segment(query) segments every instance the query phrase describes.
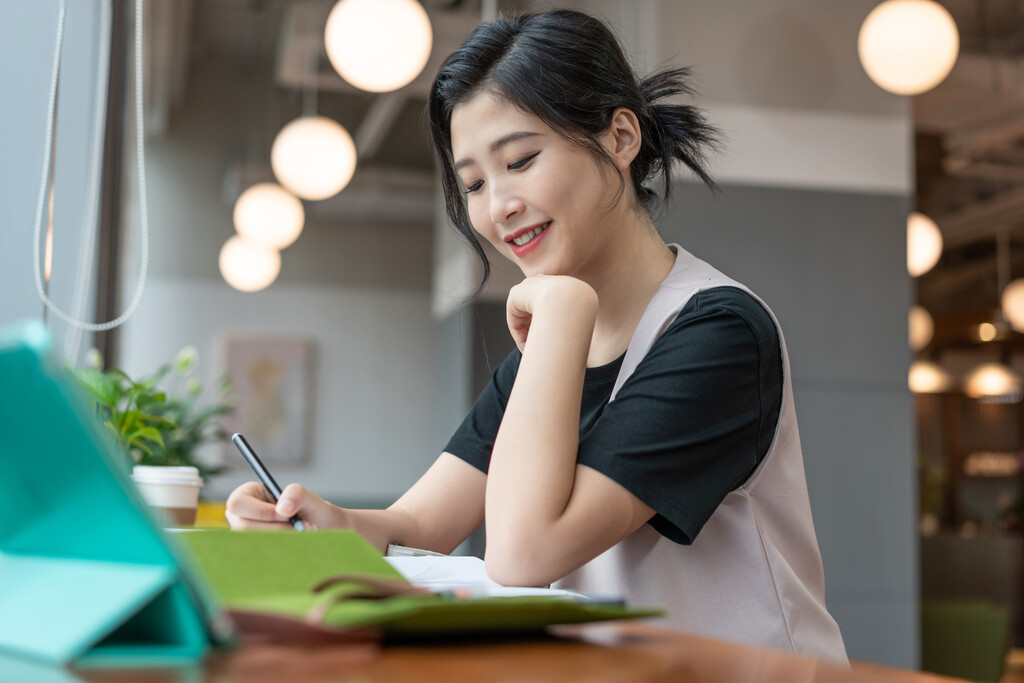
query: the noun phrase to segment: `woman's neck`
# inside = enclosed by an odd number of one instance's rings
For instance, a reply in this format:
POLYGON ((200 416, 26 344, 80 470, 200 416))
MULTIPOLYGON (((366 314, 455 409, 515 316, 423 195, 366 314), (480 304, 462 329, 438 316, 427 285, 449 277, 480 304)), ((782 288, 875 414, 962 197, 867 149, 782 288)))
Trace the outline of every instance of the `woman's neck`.
POLYGON ((675 256, 667 247, 647 216, 630 211, 629 223, 615 232, 616 239, 610 240, 606 250, 606 257, 600 271, 585 278, 598 294, 599 305, 588 366, 596 366, 610 362, 624 352, 648 303, 674 265, 675 256))

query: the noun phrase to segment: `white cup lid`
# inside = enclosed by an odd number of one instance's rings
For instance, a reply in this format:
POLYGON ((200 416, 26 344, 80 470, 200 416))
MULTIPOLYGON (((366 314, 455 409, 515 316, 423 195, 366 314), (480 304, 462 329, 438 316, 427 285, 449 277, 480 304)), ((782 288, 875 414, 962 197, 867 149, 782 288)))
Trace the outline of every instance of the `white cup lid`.
POLYGON ((149 466, 137 465, 133 467, 132 478, 138 483, 196 486, 203 486, 203 481, 196 467, 188 466, 149 466))

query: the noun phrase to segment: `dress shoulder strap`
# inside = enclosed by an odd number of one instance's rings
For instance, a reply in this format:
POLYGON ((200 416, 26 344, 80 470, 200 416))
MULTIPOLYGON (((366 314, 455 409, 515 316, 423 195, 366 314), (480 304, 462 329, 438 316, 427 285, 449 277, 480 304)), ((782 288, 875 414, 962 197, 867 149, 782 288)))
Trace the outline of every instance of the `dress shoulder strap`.
POLYGON ((678 315, 695 293, 717 286, 733 286, 749 292, 747 288, 686 251, 680 245, 672 243, 667 246, 677 254, 675 264, 648 304, 629 344, 609 400, 614 400, 618 392, 656 341, 678 315))

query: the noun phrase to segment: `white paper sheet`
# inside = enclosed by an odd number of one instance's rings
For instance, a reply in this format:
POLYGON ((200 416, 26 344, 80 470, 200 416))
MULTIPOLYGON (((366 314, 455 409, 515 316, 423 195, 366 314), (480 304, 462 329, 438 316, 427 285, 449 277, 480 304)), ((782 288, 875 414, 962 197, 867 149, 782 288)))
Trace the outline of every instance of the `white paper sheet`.
POLYGON ((414 585, 424 587, 436 592, 462 590, 467 591, 473 596, 486 597, 535 596, 554 596, 578 599, 588 599, 581 594, 566 590, 534 587, 506 587, 495 582, 487 576, 484 563, 481 559, 470 556, 389 556, 384 558, 409 581, 414 585))

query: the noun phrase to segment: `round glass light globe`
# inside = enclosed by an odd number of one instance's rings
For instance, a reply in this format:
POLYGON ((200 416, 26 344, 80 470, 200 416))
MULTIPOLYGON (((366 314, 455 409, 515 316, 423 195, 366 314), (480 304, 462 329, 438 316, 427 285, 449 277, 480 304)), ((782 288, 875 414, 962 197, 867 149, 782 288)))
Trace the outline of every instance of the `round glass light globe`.
POLYGON ((237 290, 245 292, 254 292, 264 289, 274 281, 280 272, 281 260, 279 252, 249 242, 238 235, 230 237, 222 248, 219 255, 219 265, 221 273, 227 283, 237 290))
POLYGON ((356 168, 356 147, 349 132, 334 120, 320 116, 304 116, 290 122, 278 132, 271 149, 271 165, 276 178, 286 188, 299 197, 310 200, 322 200, 337 194, 350 182, 356 168))
POLYGON ((911 365, 908 377, 908 384, 911 391, 915 393, 941 393, 949 390, 952 383, 949 373, 933 362, 918 360, 911 365))
POLYGON ((941 256, 943 248, 943 240, 941 232, 935 223, 929 217, 917 212, 912 212, 908 218, 907 227, 907 266, 909 274, 913 277, 917 277, 926 273, 933 268, 941 256))
POLYGON ((412 81, 424 68, 429 58, 432 45, 432 31, 429 18, 420 3, 413 0, 340 0, 329 13, 325 29, 325 41, 327 54, 334 69, 347 81, 358 88, 372 92, 386 92, 398 89, 412 81))
POLYGON ((888 92, 904 95, 915 95, 930 90, 944 80, 955 64, 959 48, 959 37, 956 24, 949 12, 934 0, 887 0, 873 9, 864 20, 858 36, 858 52, 862 66, 873 81, 888 92))
POLYGON ((233 222, 237 232, 250 243, 274 250, 280 250, 292 244, 301 233, 304 223, 304 211, 301 203, 296 197, 280 186, 274 183, 258 183, 245 190, 236 201, 233 213, 233 222))
POLYGON ((908 332, 910 348, 915 351, 919 351, 927 346, 930 342, 934 333, 934 321, 931 315, 926 309, 919 305, 911 306, 908 318, 908 332))
POLYGON ((1012 280, 1004 290, 1001 296, 1001 306, 1003 315, 1013 328, 1018 331, 1024 331, 1024 278, 1012 280))
POLYGON ((973 398, 992 397, 1008 397, 1018 395, 1021 390, 1020 378, 1006 366, 1000 363, 991 362, 982 364, 973 369, 966 378, 965 383, 966 393, 973 398))

